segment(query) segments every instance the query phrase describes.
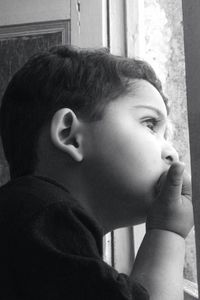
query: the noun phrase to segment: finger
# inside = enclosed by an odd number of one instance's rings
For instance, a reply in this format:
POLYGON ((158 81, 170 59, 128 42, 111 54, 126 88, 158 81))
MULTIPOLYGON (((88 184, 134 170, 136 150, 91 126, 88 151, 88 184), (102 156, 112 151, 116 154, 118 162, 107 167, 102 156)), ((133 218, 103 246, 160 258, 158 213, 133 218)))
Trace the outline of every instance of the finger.
POLYGON ((191 182, 191 178, 190 174, 189 174, 185 172, 184 171, 183 178, 182 193, 182 195, 186 196, 187 198, 191 200, 192 192, 191 182))
POLYGON ((173 163, 168 171, 165 183, 161 192, 161 199, 173 202, 179 200, 181 195, 183 180, 184 164, 179 162, 175 162, 177 163, 173 163))

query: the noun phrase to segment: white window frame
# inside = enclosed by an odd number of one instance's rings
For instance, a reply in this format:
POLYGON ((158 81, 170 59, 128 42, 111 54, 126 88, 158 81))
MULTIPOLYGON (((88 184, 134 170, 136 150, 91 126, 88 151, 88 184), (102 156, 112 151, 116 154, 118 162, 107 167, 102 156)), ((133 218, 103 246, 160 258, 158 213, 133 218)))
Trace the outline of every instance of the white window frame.
MULTIPOLYGON (((71 0, 71 44, 83 47, 109 47, 112 54, 122 55, 132 57, 142 57, 144 46, 144 35, 142 23, 143 19, 144 0, 71 0)), ((197 258, 197 274, 200 281, 200 202, 196 200, 200 198, 200 190, 198 180, 200 177, 200 141, 197 140, 200 134, 196 128, 200 128, 200 106, 197 98, 200 94, 200 85, 197 78, 197 74, 200 74, 200 38, 200 21, 199 17, 200 13, 200 1, 196 0, 182 0, 183 8, 184 36, 185 47, 187 84, 189 124, 191 153, 193 196, 194 206, 197 258)), ((145 224, 127 228, 122 228, 108 234, 104 238, 104 260, 119 271, 129 274, 131 270, 134 260, 145 233, 145 224)), ((184 300, 198 299, 197 284, 184 279, 184 300)))

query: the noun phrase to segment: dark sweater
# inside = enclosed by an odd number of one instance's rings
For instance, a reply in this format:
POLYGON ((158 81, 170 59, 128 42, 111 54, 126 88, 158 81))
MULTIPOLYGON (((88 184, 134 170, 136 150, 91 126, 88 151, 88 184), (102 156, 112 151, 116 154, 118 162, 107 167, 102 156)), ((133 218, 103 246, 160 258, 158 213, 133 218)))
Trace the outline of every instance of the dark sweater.
POLYGON ((137 283, 131 284, 127 275, 120 274, 102 260, 102 243, 103 231, 99 224, 87 214, 85 210, 73 199, 65 188, 53 181, 42 177, 27 176, 11 181, 4 186, 0 188, 0 236, 1 240, 0 253, 0 299, 5 300, 9 299, 44 300, 91 300, 124 300, 131 299, 144 300, 149 299, 146 291, 137 283))

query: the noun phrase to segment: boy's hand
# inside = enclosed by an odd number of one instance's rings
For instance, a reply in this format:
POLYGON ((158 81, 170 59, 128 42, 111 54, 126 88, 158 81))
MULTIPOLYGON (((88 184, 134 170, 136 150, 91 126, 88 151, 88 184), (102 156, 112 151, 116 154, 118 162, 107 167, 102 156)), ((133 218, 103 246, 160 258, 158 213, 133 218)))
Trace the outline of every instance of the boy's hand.
POLYGON ((146 224, 147 230, 154 229, 158 229, 171 231, 176 233, 180 235, 185 239, 193 225, 193 211, 191 199, 191 183, 190 176, 184 172, 184 166, 181 162, 173 163, 168 171, 162 175, 159 181, 159 192, 154 203, 152 205, 149 211, 147 216, 147 220, 146 224))

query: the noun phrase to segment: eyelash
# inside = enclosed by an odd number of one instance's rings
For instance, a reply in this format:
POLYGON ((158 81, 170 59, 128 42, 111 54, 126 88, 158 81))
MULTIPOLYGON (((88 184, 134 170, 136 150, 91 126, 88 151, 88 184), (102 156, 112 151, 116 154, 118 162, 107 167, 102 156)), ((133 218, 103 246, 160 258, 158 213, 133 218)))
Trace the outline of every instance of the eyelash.
POLYGON ((159 120, 155 118, 151 118, 144 120, 145 125, 154 133, 157 131, 155 129, 159 123, 159 120), (148 126, 151 124, 153 126, 148 126))
MULTIPOLYGON (((148 129, 149 129, 152 134, 154 134, 158 132, 159 130, 159 126, 161 126, 162 122, 163 121, 159 119, 154 117, 150 117, 147 119, 143 120, 143 122, 148 129), (151 124, 151 126, 148 125, 151 124)), ((169 124, 168 123, 168 125, 165 130, 164 135, 164 139, 170 141, 172 140, 173 136, 173 129, 169 127, 168 128, 169 124)))

